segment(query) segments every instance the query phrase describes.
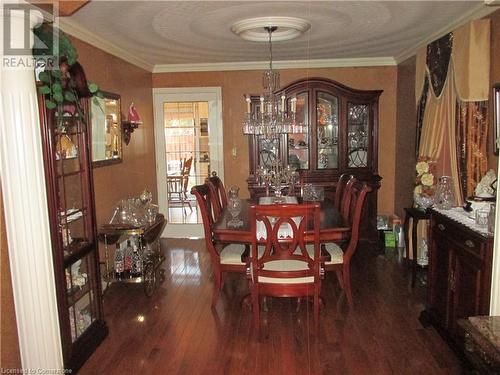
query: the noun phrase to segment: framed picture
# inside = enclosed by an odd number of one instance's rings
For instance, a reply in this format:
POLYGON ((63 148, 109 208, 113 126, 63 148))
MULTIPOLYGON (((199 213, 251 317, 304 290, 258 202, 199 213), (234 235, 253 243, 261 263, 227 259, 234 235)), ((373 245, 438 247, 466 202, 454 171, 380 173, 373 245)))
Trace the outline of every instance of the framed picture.
POLYGON ((499 154, 499 146, 500 138, 499 140, 500 132, 500 83, 493 85, 493 122, 494 144, 494 154, 497 155, 499 154))

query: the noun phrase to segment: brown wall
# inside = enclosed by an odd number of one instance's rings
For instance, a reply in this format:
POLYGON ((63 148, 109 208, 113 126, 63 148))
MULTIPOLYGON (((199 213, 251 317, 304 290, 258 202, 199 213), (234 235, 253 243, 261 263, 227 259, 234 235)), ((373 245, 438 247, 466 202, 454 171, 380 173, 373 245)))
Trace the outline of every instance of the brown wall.
POLYGON ((145 187, 153 193, 155 202, 157 199, 154 142, 153 111, 151 81, 151 73, 137 67, 75 38, 71 38, 78 52, 78 61, 82 64, 88 80, 97 84, 101 90, 112 92, 121 95, 122 117, 126 119, 129 105, 133 101, 142 120, 143 124, 133 132, 129 145, 123 144, 123 163, 100 167, 94 169, 94 185, 96 204, 96 213, 98 225, 109 221, 114 206, 121 199, 138 195, 145 187))
POLYGON ((4 215, 3 198, 0 190, 0 283, 0 368, 21 368, 21 363, 15 314, 9 260, 5 222, 4 215))
MULTIPOLYGON (((262 71, 225 71, 217 72, 163 73, 153 74, 152 82, 154 88, 170 87, 193 87, 218 86, 222 88, 224 136, 224 153, 225 185, 238 185, 246 192, 246 179, 249 173, 248 166, 248 140, 241 132, 241 123, 245 110, 244 94, 259 94, 262 90, 262 71), (233 147, 237 147, 237 154, 234 158, 230 152, 233 147)), ((382 186, 379 192, 379 212, 394 212, 395 158, 396 121, 396 87, 397 67, 361 67, 357 68, 288 69, 280 70, 282 87, 295 80, 307 77, 325 77, 357 89, 383 90, 380 100, 379 111, 379 174, 383 177, 382 186)))
POLYGON ((404 217, 404 208, 413 206, 413 198, 412 194, 414 185, 416 157, 414 152, 415 148, 416 115, 415 92, 415 80, 416 60, 415 56, 407 60, 398 65, 397 88, 397 111, 395 171, 395 213, 402 218, 404 217))
MULTIPOLYGON (((500 10, 498 10, 488 17, 491 19, 491 42, 490 85, 491 86, 495 84, 500 84, 500 10)), ((493 154, 493 128, 494 124, 493 119, 493 101, 490 95, 490 142, 488 143, 489 155, 489 167, 493 169, 497 173, 498 156, 493 154)))

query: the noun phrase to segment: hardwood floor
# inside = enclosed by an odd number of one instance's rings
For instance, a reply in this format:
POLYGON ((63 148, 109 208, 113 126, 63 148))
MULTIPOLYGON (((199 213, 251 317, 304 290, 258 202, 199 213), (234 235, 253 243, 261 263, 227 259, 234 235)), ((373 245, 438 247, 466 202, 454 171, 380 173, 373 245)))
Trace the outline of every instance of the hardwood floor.
POLYGON ((268 299, 268 311, 262 313, 262 334, 260 342, 253 334, 251 307, 240 303, 248 292, 245 278, 240 275, 229 275, 215 312, 210 309, 212 292, 211 265, 202 240, 168 240, 161 244, 166 250, 166 279, 149 299, 144 295, 141 285, 114 284, 107 290, 104 301, 106 320, 109 326, 109 336, 80 370, 82 374, 362 374, 462 374, 460 362, 432 328, 423 329, 417 318, 422 308, 426 290, 418 284, 413 292, 409 286, 410 273, 398 262, 396 253, 380 254, 372 249, 359 249, 354 258, 352 277, 354 308, 349 310, 345 296, 341 294, 334 275, 328 275, 323 285, 324 304, 320 318, 320 335, 313 336, 312 305, 304 302, 297 313, 295 299, 268 299))

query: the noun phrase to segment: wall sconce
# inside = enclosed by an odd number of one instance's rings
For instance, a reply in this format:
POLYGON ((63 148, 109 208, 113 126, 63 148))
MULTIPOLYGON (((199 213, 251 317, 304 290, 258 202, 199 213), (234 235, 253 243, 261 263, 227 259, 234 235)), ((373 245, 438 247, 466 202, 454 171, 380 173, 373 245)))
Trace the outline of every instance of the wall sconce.
POLYGON ((131 135, 136 128, 138 128, 138 126, 142 124, 142 122, 133 102, 132 101, 129 107, 129 108, 127 121, 122 121, 122 126, 124 137, 125 144, 128 145, 130 141, 131 137, 131 135))

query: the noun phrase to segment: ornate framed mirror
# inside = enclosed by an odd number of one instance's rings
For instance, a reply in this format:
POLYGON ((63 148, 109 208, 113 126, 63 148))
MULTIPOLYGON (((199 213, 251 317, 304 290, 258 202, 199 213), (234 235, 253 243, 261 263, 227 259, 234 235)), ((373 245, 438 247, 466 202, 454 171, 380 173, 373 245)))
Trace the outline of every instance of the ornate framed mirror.
POLYGON ((92 161, 93 167, 98 167, 122 162, 122 140, 121 117, 121 106, 120 95, 108 92, 102 92, 103 98, 94 97, 91 103, 92 145, 92 161))

